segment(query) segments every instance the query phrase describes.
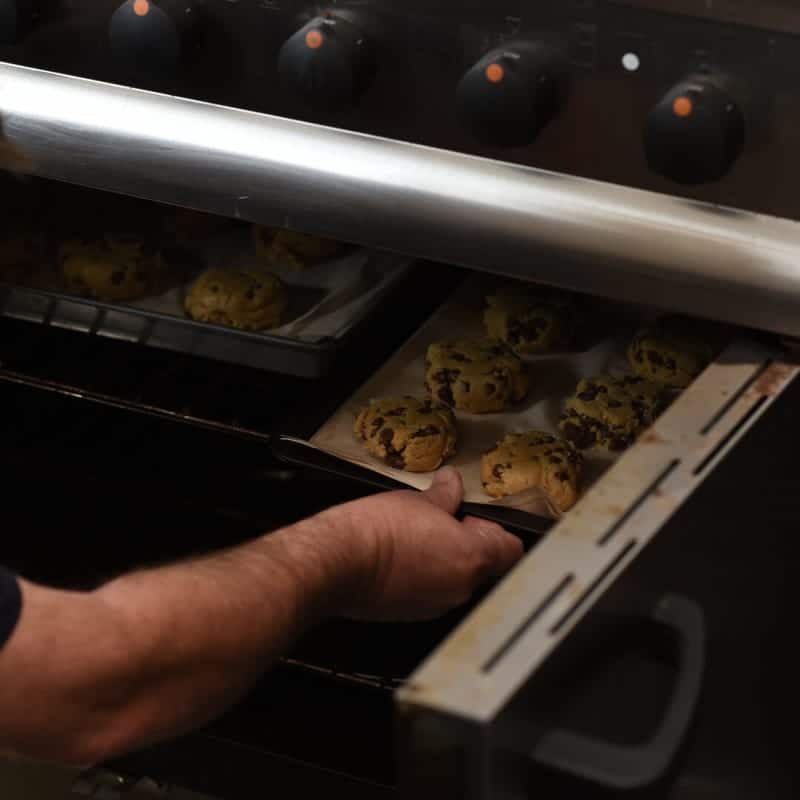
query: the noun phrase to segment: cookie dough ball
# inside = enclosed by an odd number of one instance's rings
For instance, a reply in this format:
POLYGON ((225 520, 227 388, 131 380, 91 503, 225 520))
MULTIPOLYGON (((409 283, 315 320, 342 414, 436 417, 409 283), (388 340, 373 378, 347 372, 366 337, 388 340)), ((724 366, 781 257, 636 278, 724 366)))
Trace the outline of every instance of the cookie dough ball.
POLYGON ((277 277, 265 271, 257 269, 228 270, 213 268, 202 273, 192 287, 185 301, 185 309, 190 317, 199 321, 220 324, 244 330, 258 331, 278 326, 287 307, 288 297, 285 287, 277 277))
POLYGON ((434 343, 427 349, 425 385, 431 395, 437 400, 461 410, 478 414, 504 411, 523 399, 527 394, 529 383, 525 364, 502 342, 490 339, 480 340, 462 340, 446 343, 434 343))
POLYGON ((568 345, 573 325, 574 309, 568 297, 544 291, 537 293, 524 289, 504 288, 487 297, 488 306, 484 314, 484 322, 488 336, 505 342, 518 354, 534 354, 551 352, 568 345))
POLYGON ((63 243, 59 252, 59 264, 66 290, 107 302, 124 302, 138 299, 150 293, 157 284, 161 267, 160 257, 157 250, 149 246, 139 237, 123 235, 109 235, 102 239, 94 240, 69 240, 63 243))
POLYGON ((422 400, 408 396, 373 400, 357 417, 354 428, 355 435, 364 445, 368 452, 377 457, 393 468, 414 472, 429 472, 437 469, 455 450, 456 438, 455 417, 449 408, 430 399, 422 400))
POLYGON ((681 317, 673 316, 660 319, 651 327, 641 330, 628 347, 628 359, 633 370, 639 376, 671 388, 682 389, 690 385, 713 359, 718 348, 718 333, 711 324, 704 326, 701 322, 681 317))
POLYGON ((256 225, 254 229, 257 256, 262 263, 270 267, 281 266, 297 269, 303 269, 311 262, 334 257, 338 253, 340 246, 337 241, 314 236, 285 229, 275 229, 264 226, 256 225))
POLYGON ((481 461, 481 479, 487 495, 496 498, 517 494, 532 488, 541 488, 561 511, 566 511, 576 503, 579 495, 579 481, 583 460, 581 455, 571 443, 546 432, 531 431, 508 434, 496 447, 483 455, 481 461))
POLYGON ((575 395, 568 399, 559 426, 565 437, 580 449, 599 447, 615 452, 622 451, 632 444, 641 433, 652 424, 664 406, 663 388, 638 376, 625 376, 620 378, 604 375, 599 377, 584 379, 579 383, 575 395))

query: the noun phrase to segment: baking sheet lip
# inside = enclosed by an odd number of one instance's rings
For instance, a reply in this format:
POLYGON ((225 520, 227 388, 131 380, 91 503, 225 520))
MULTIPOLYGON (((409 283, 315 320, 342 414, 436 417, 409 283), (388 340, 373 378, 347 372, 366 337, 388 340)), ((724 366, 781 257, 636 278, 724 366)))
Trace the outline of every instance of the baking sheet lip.
MULTIPOLYGON (((385 491, 400 490, 415 491, 414 487, 337 455, 327 450, 318 447, 306 439, 290 435, 275 433, 269 443, 274 456, 282 461, 316 469, 343 477, 349 480, 385 491), (286 444, 300 448, 309 453, 317 454, 321 459, 316 464, 312 458, 306 460, 294 457, 284 448, 286 444), (341 466, 338 471, 334 465, 328 466, 321 462, 324 457, 341 466)), ((477 516, 537 537, 543 537, 557 524, 557 520, 546 518, 521 509, 500 505, 490 502, 463 501, 460 510, 465 514, 477 516)))
POLYGON ((303 340, 271 334, 267 332, 248 331, 179 317, 167 313, 132 307, 127 305, 110 303, 37 288, 26 287, 13 284, 3 284, 10 292, 25 295, 34 295, 68 303, 73 303, 101 311, 125 314, 137 318, 164 322, 191 329, 197 329, 233 338, 245 339, 253 343, 269 342, 284 347, 303 349, 320 347, 324 349, 341 343, 345 335, 338 338, 326 336, 315 339, 303 340))

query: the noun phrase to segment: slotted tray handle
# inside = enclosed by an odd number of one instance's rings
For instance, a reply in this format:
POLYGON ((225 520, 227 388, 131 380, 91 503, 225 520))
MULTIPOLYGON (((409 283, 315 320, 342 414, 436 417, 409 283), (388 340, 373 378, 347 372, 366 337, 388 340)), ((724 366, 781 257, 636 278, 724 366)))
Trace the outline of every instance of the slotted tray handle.
MULTIPOLYGON (((276 436, 270 441, 274 456, 284 462, 320 470, 382 490, 391 491, 400 489, 407 490, 412 487, 374 471, 330 454, 316 448, 304 441, 290 436, 276 436)), ((492 521, 521 533, 532 535, 537 540, 553 527, 555 521, 512 508, 472 502, 463 502, 458 515, 469 515, 492 521)), ((527 544, 532 544, 527 535, 522 540, 527 544)))
POLYGON ((699 697, 705 668, 705 624, 703 612, 695 602, 683 596, 670 594, 660 600, 647 620, 667 631, 674 640, 678 657, 678 674, 668 706, 655 733, 646 743, 636 746, 623 746, 564 730, 558 729, 544 735, 532 752, 533 761, 617 790, 637 789, 649 785, 663 775, 677 754, 691 723, 699 697))

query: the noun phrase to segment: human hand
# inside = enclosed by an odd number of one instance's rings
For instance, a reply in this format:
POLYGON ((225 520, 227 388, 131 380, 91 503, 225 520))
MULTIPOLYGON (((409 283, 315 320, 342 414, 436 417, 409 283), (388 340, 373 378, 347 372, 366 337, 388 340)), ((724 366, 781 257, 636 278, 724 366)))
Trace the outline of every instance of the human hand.
POLYGON ((339 531, 344 531, 353 556, 357 577, 345 601, 344 614, 360 619, 405 621, 434 618, 467 601, 478 587, 490 578, 505 574, 524 554, 521 542, 495 523, 472 517, 459 522, 453 517, 463 498, 463 486, 460 474, 453 468, 445 468, 436 475, 430 488, 426 492, 396 491, 368 497, 326 511, 339 531))

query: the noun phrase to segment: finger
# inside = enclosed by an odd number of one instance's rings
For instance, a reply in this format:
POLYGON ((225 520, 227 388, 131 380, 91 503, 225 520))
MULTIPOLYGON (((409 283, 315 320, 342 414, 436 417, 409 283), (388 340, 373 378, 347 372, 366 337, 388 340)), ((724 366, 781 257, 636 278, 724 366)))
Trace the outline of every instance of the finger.
POLYGON ((501 576, 508 572, 521 558, 524 554, 524 549, 521 541, 497 524, 489 521, 474 517, 465 517, 464 525, 479 535, 483 543, 483 550, 486 560, 483 572, 488 576, 501 576))
POLYGON ((452 467, 446 467, 436 472, 431 486, 422 494, 432 503, 450 514, 455 514, 461 503, 463 496, 463 483, 460 473, 452 467))

